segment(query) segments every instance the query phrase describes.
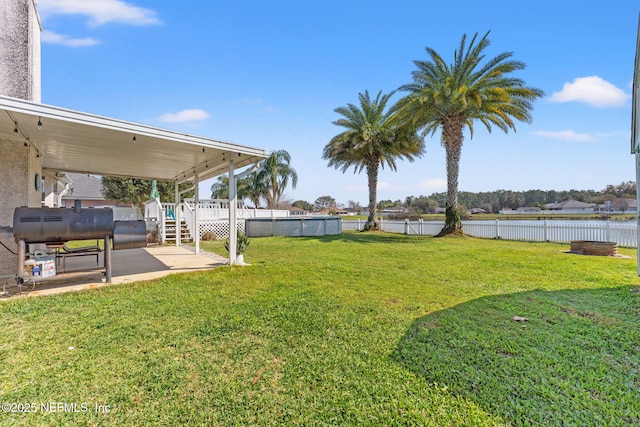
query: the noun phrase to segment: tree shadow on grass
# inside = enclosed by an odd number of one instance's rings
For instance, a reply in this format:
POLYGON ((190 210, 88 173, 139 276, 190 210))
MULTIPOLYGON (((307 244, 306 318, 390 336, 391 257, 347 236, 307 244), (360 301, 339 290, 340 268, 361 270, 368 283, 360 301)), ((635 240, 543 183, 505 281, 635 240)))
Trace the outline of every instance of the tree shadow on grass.
MULTIPOLYGON (((336 235, 314 236, 305 236, 299 238, 304 239, 318 241, 325 243, 329 243, 339 241, 348 243, 365 244, 378 243, 376 244, 387 243, 391 244, 404 243, 411 240, 406 235, 379 231, 371 231, 369 232, 349 232, 336 235)), ((433 238, 430 236, 410 236, 415 239, 416 237, 433 238)))
POLYGON ((632 286, 604 289, 548 291, 538 290, 515 294, 485 297, 416 319, 393 352, 394 360, 429 381, 477 404, 489 412, 502 417, 516 425, 640 426, 640 288, 632 286), (514 319, 515 315, 529 320, 514 319))

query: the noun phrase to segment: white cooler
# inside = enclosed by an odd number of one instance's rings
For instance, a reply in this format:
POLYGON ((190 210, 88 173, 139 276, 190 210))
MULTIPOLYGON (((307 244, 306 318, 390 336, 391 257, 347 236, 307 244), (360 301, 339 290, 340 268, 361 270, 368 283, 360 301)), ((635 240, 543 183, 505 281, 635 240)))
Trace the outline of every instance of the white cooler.
POLYGON ((25 262, 25 270, 24 272, 26 277, 41 278, 47 278, 56 276, 56 269, 55 256, 50 256, 40 256, 33 259, 30 259, 25 262))

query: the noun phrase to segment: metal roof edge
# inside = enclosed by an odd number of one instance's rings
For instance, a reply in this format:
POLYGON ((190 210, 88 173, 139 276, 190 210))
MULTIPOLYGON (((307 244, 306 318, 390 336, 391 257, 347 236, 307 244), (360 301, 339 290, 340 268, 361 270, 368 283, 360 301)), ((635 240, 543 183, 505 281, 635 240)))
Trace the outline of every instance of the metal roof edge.
POLYGON ((137 136, 151 136, 199 146, 227 150, 264 158, 268 157, 268 150, 256 148, 225 141, 185 133, 122 120, 68 109, 61 107, 38 103, 0 95, 0 108, 18 113, 29 114, 43 118, 49 118, 124 132, 129 132, 137 136))

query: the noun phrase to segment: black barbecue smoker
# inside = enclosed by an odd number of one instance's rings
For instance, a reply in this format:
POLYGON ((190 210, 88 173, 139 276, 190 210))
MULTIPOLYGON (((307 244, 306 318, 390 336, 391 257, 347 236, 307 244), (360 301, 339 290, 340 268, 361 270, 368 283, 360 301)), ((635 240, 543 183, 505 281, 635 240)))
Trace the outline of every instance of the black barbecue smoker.
POLYGON ((24 269, 26 258, 26 244, 45 244, 59 247, 69 241, 78 240, 104 239, 104 263, 106 282, 110 284, 112 275, 111 262, 111 250, 131 249, 145 247, 147 238, 145 221, 141 220, 114 221, 113 209, 109 208, 81 208, 81 202, 76 200, 73 208, 35 208, 21 207, 15 209, 13 220, 13 234, 18 246, 17 275, 19 281, 24 281, 24 269))

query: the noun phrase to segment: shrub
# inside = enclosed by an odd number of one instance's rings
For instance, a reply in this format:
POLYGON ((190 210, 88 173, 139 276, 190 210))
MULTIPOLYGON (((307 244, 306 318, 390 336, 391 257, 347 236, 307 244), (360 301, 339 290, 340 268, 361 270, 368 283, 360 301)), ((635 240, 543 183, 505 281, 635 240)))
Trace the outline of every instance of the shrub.
POLYGON ((212 241, 217 239, 217 237, 214 232, 208 231, 202 234, 201 240, 206 241, 212 241))
MULTIPOLYGON (((244 253, 248 246, 250 242, 249 238, 247 237, 245 233, 238 229, 237 238, 236 255, 240 255, 244 253)), ((228 238, 225 242, 225 248, 229 253, 229 240, 228 238)))

